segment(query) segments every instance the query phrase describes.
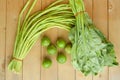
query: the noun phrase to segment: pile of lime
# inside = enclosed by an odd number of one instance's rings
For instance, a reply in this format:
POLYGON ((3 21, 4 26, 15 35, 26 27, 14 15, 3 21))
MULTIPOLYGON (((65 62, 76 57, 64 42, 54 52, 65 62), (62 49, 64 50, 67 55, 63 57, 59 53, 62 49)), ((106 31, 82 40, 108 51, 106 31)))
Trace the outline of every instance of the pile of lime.
MULTIPOLYGON (((67 57, 64 53, 60 53, 59 54, 58 49, 64 49, 66 53, 70 54, 71 53, 71 49, 72 47, 71 43, 69 43, 67 44, 65 40, 61 38, 57 39, 56 44, 52 44, 52 43, 49 37, 45 36, 41 39, 41 45, 45 47, 46 47, 48 55, 53 55, 57 54, 57 55, 56 59, 58 63, 63 64, 67 61, 67 57)), ((48 58, 44 58, 43 63, 42 61, 42 66, 45 68, 49 68, 52 64, 52 60, 48 58)))

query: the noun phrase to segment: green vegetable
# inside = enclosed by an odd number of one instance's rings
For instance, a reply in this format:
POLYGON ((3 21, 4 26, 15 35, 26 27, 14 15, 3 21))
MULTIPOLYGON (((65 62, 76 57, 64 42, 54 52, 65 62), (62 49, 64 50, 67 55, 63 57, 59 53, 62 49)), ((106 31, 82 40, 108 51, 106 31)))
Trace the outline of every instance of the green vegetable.
POLYGON ((57 48, 53 45, 52 44, 48 46, 47 49, 48 54, 53 55, 57 53, 57 48))
POLYGON ((57 62, 61 64, 63 64, 67 61, 67 57, 62 53, 59 53, 57 57, 57 62))
MULTIPOLYGON (((107 40, 101 32, 97 29, 88 15, 85 11, 83 0, 69 0, 70 4, 61 4, 57 5, 58 3, 62 1, 63 0, 58 0, 46 8, 45 10, 36 12, 36 13, 30 15, 31 12, 37 1, 38 0, 33 0, 32 4, 28 10, 28 11, 23 21, 23 14, 30 3, 31 0, 28 0, 28 1, 22 10, 19 16, 18 24, 18 28, 15 42, 13 54, 12 59, 8 66, 8 69, 14 72, 18 72, 17 73, 21 71, 22 64, 22 60, 26 57, 29 52, 38 39, 41 34, 47 30, 48 30, 55 27, 69 31, 70 31, 70 36, 69 36, 72 43, 72 48, 71 53, 72 63, 75 69, 79 70, 85 74, 85 75, 92 74, 96 75, 99 72, 105 67, 103 66, 111 66, 118 65, 116 58, 113 44, 107 40), (72 11, 71 10, 72 7, 72 11)), ((61 62, 59 63, 63 63, 67 60, 66 59, 64 55, 62 60, 58 57, 57 56, 57 61, 61 62)))
POLYGON ((66 53, 71 54, 72 44, 70 43, 66 45, 65 50, 66 53))
POLYGON ((40 36, 41 34, 47 30, 52 29, 50 28, 55 28, 55 27, 69 31, 74 25, 75 20, 73 14, 69 5, 67 4, 61 4, 57 5, 63 0, 58 0, 49 6, 44 10, 42 11, 38 11, 35 13, 30 15, 31 12, 37 1, 38 0, 33 0, 33 2, 30 0, 28 0, 28 1, 22 10, 19 16, 18 24, 18 28, 15 42, 13 54, 12 59, 8 66, 8 69, 14 72, 19 73, 21 71, 22 65, 22 60, 26 57, 29 52, 40 36), (25 17, 24 19, 23 13, 27 10, 28 10, 27 15, 26 13, 25 17), (27 9, 31 1, 32 4, 29 9, 27 9), (25 20, 22 20, 23 19, 25 20))
POLYGON ((44 36, 41 41, 42 46, 46 46, 45 47, 49 46, 51 41, 50 40, 47 36, 44 36))
POLYGON ((74 28, 72 28, 71 32, 69 37, 71 41, 73 46, 72 47, 71 55, 72 59, 72 63, 75 69, 80 70, 83 74, 87 76, 89 74, 97 75, 102 69, 103 71, 104 66, 111 66, 118 65, 117 61, 116 63, 116 58, 113 44, 107 40, 105 36, 102 33, 102 32, 97 29, 88 15, 85 11, 83 0, 69 0, 72 8, 72 10, 76 18, 76 24, 74 28))
POLYGON ((52 63, 52 61, 50 59, 46 58, 45 58, 42 63, 42 65, 44 68, 48 68, 51 67, 52 63))
POLYGON ((60 39, 57 40, 57 44, 56 42, 58 48, 63 48, 67 45, 66 44, 65 40, 60 38, 60 39))

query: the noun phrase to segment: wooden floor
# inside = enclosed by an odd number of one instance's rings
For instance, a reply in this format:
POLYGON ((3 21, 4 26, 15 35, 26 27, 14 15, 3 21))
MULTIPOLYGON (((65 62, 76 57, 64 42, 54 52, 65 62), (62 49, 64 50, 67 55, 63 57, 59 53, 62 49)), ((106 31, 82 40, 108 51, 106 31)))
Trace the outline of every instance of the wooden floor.
MULTIPOLYGON (((27 0, 0 0, 0 80, 120 80, 120 66, 111 68, 106 67, 102 73, 101 73, 97 76, 92 76, 84 77, 81 73, 74 70, 70 62, 70 55, 66 55, 68 56, 68 60, 66 64, 62 65, 58 64, 57 63, 55 59, 56 58, 55 56, 51 56, 53 63, 52 67, 49 69, 43 69, 41 66, 42 59, 46 56, 47 56, 46 49, 40 46, 40 40, 36 43, 30 52, 28 56, 24 59, 23 64, 23 69, 21 73, 19 74, 15 74, 9 71, 8 72, 7 66, 11 58, 13 51, 13 47, 15 39, 17 26, 18 15, 21 9, 27 0)), ((117 57, 117 59, 120 63, 120 0, 84 0, 84 3, 85 1, 87 11, 97 26, 106 36, 110 41, 114 43, 117 57)), ((68 41, 67 36, 67 32, 63 30, 57 29, 52 29, 46 32, 45 31, 45 35, 49 35, 52 40, 54 43, 57 38, 58 37, 62 37, 66 39, 66 41, 68 41)), ((37 10, 42 10, 51 3, 56 0, 38 0, 37 4, 34 9, 33 12, 37 10)))

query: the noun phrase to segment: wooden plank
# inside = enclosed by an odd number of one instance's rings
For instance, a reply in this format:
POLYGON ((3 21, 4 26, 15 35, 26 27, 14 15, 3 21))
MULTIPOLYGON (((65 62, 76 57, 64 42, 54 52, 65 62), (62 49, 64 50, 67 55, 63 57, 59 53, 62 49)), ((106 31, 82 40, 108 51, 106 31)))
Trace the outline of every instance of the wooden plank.
MULTIPOLYGON (((30 52, 24 60, 23 65, 23 80, 40 80, 40 61, 41 63, 40 58, 40 54, 41 56, 40 51, 40 40, 38 40, 31 50, 30 52)), ((32 12, 33 13, 41 9, 41 0, 38 0, 38 1, 34 8, 32 12)), ((24 5, 27 1, 28 0, 24 0, 24 5)))
POLYGON ((107 15, 108 17, 107 12, 107 0, 100 0, 102 1, 98 0, 93 0, 93 4, 94 2, 93 7, 93 20, 97 28, 98 28, 104 33, 107 38, 108 36, 108 34, 107 27, 108 29, 107 24, 108 26, 107 21, 107 15))
POLYGON ((5 29, 0 29, 0 80, 5 80, 5 29))
MULTIPOLYGON (((64 53, 67 57, 67 62, 64 64, 58 64, 58 79, 61 80, 75 80, 75 71, 71 63, 71 58, 70 54, 65 53, 64 49, 61 49, 58 51, 64 53), (69 74, 69 75, 68 76, 68 74, 69 74)), ((58 38, 62 38, 63 39, 68 43, 70 42, 68 38, 68 33, 70 32, 60 29, 58 29, 58 38)))
MULTIPOLYGON (((41 80, 58 80, 57 77, 58 73, 57 72, 57 68, 56 55, 54 55, 52 56, 47 54, 47 51, 45 47, 42 47, 42 62, 46 56, 47 57, 51 59, 52 61, 52 66, 48 69, 43 69, 45 68, 41 67, 41 80)), ((52 28, 54 29, 51 29, 45 32, 43 36, 46 35, 50 38, 53 44, 55 44, 55 42, 57 38, 57 28, 52 28)), ((42 0, 42 10, 52 3, 53 2, 56 0, 42 0)))
MULTIPOLYGON (((60 65, 60 63, 57 67, 56 56, 48 56, 47 53, 46 48, 44 48, 42 47, 42 52, 40 51, 41 49, 38 49, 42 46, 39 45, 40 44, 40 40, 36 43, 34 47, 31 51, 30 53, 25 59, 23 65, 24 63, 23 70, 23 74, 22 74, 17 75, 9 71, 8 71, 7 67, 10 60, 13 52, 14 42, 16 34, 17 23, 18 19, 18 15, 20 11, 23 6, 23 0, 12 0, 12 3, 11 0, 0 0, 0 11, 1 9, 0 16, 0 80, 5 80, 5 76, 7 77, 6 78, 6 80, 22 80, 22 75, 24 80, 31 80, 35 79, 40 80, 53 80, 53 79, 57 80, 58 78, 61 79, 67 79, 65 80, 71 79, 71 80, 75 79, 72 70, 72 66, 70 66, 69 59, 66 64, 60 65), (43 60, 44 55, 45 56, 47 56, 51 58, 53 62, 53 64, 51 68, 47 70, 42 68, 40 73, 41 61, 39 60, 43 60), (4 1, 7 1, 7 17, 6 14, 6 2, 4 1), (4 56, 6 51, 6 60, 5 60, 4 56), (7 24, 5 27, 6 21, 6 16, 7 18, 7 24), (42 55, 41 57, 39 53, 42 53, 42 55), (5 47, 6 45, 6 49, 5 51, 5 47), (5 64, 4 64, 6 62, 6 67, 5 64), (6 70, 6 76, 5 73, 5 72, 6 70), (41 79, 40 77, 41 74, 41 79), (6 40, 6 44, 5 42, 6 40)), ((118 36, 120 33, 119 28, 120 24, 119 19, 120 21, 120 9, 119 11, 120 4, 119 6, 120 1, 118 0, 109 0, 109 15, 107 15, 107 10, 106 12, 107 6, 107 0, 94 0, 94 7, 92 7, 92 2, 92 0, 84 0, 85 2, 87 11, 91 17, 94 16, 93 19, 96 25, 106 36, 107 37, 109 37, 110 41, 111 41, 115 44, 115 48, 118 62, 120 63, 120 43, 120 39, 118 36), (109 19, 109 24, 108 23, 107 19, 109 19), (94 10, 92 14, 92 8, 94 10), (109 29, 108 26, 108 24, 109 25, 109 29), (106 30, 108 29, 109 31, 106 30), (108 34, 109 32, 109 36, 108 34)), ((93 77, 93 80, 119 80, 120 78, 120 66, 116 67, 111 67, 108 72, 108 68, 105 68, 104 71, 97 76, 95 77, 93 77)), ((67 33, 65 31, 57 29, 52 29, 44 33, 47 35, 51 37, 52 42, 55 42, 57 38, 57 35, 63 35, 67 33)), ((76 72, 76 80, 92 80, 92 78, 91 76, 85 78, 80 72, 76 72)), ((43 9, 51 3, 52 3, 53 0, 43 0, 42 6, 43 8, 41 9, 43 9)), ((40 6, 40 2, 38 2, 33 12, 39 9, 41 5, 40 6)), ((68 35, 64 35, 63 38, 67 36, 68 35)), ((69 54, 68 56, 67 54, 68 58, 69 58, 69 54)))
POLYGON ((28 55, 24 60, 23 65, 23 80, 35 80, 33 79, 37 80, 40 80, 40 61, 41 63, 40 58, 40 43, 38 40, 37 42, 33 47, 28 55))
MULTIPOLYGON (((119 38, 120 30, 120 8, 119 10, 120 4, 119 5, 120 1, 120 0, 109 0, 109 38, 112 43, 114 43, 116 53, 117 59, 117 60, 119 63, 120 64, 120 36, 119 38)), ((110 68, 109 71, 109 80, 120 80, 120 66, 119 64, 119 66, 110 68)))
MULTIPOLYGON (((107 19, 108 19, 107 15, 108 17, 107 12, 108 14, 107 9, 107 0, 93 0, 93 20, 97 28, 98 28, 104 33, 107 38, 108 36, 108 23, 107 25, 108 21, 107 19)), ((107 67, 105 68, 104 69, 99 75, 93 77, 93 80, 108 80, 108 67, 107 67)))
MULTIPOLYGON (((67 56, 67 62, 64 64, 59 64, 58 62, 58 79, 61 80, 75 80, 75 71, 71 63, 71 58, 70 54, 67 54, 64 49, 59 49, 59 50, 58 54, 59 53, 61 52, 67 56), (69 77, 68 75, 69 73, 69 77)), ((63 39, 68 43, 70 42, 68 38, 69 32, 62 29, 58 29, 58 38, 62 38, 63 39)), ((68 0, 63 0, 65 1, 61 3, 69 3, 68 0)))
POLYGON ((16 35, 17 27, 18 18, 19 12, 20 12, 22 7, 23 7, 23 0, 14 0, 10 1, 12 0, 7 0, 7 19, 6 34, 6 80, 22 80, 22 71, 19 75, 15 74, 7 69, 7 67, 11 59, 11 57, 13 53, 14 44, 16 35))
POLYGON ((0 0, 0 11, 1 9, 0 14, 0 29, 5 29, 6 21, 6 0, 2 1, 4 0, 0 0))
MULTIPOLYGON (((86 9, 86 10, 91 18, 93 18, 93 1, 91 0, 84 0, 85 5, 86 9)), ((76 71, 76 80, 92 80, 92 76, 90 75, 86 77, 79 71, 76 71)))
POLYGON ((5 29, 6 25, 6 0, 2 1, 4 0, 0 0, 0 10, 2 10, 0 13, 0 80, 5 80, 5 37, 6 27, 5 29))
POLYGON ((87 11, 89 15, 92 19, 93 17, 93 0, 84 0, 86 11, 86 13, 87 11))
MULTIPOLYGON (((57 80, 57 74, 58 76, 57 71, 58 71, 57 68, 56 55, 48 55, 46 47, 42 47, 42 58, 41 56, 42 60, 40 61, 43 61, 45 57, 47 57, 52 60, 52 66, 48 69, 44 69, 46 68, 41 67, 41 80, 54 80, 52 79, 57 80)), ((52 44, 56 44, 55 43, 57 36, 57 29, 55 28, 53 29, 51 29, 45 32, 43 36, 42 34, 43 37, 44 35, 47 36, 51 39, 52 43, 52 44)), ((42 64, 41 63, 41 65, 42 65, 42 64)))

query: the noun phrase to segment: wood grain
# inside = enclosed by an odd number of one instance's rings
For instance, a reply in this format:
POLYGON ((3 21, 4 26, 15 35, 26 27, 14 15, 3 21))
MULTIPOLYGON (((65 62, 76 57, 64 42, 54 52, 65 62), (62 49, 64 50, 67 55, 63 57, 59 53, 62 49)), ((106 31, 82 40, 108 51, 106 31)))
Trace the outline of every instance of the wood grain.
POLYGON ((17 25, 19 12, 20 12, 22 7, 23 7, 23 0, 14 0, 10 1, 12 0, 7 0, 7 22, 6 26, 7 24, 6 29, 6 80, 22 80, 22 70, 21 73, 18 75, 13 73, 7 69, 7 67, 11 59, 13 52, 15 38, 17 29, 17 25))
MULTIPOLYGON (((41 40, 39 39, 32 49, 28 55, 24 60, 23 65, 23 72, 22 70, 20 74, 15 74, 8 70, 7 67, 13 53, 14 44, 16 33, 18 18, 18 16, 23 6, 27 0, 0 0, 0 80, 120 80, 120 66, 110 68, 106 67, 98 76, 93 76, 95 77, 89 76, 87 77, 83 76, 81 72, 75 71, 70 62, 70 55, 66 54, 68 59, 66 63, 62 65, 57 63, 56 58, 57 55, 55 55, 51 56, 47 54, 47 52, 46 48, 41 46, 40 42, 41 40), (44 58, 46 56, 50 58, 51 59, 53 63, 50 69, 44 69, 42 66, 42 62, 44 58)), ((115 49, 118 62, 120 63, 120 36, 119 38, 120 30, 120 7, 119 2, 120 4, 120 0, 84 0, 86 8, 86 10, 90 16, 93 20, 95 24, 105 35, 115 46, 115 49)), ((65 31, 57 28, 53 28, 55 29, 51 29, 42 34, 40 38, 42 38, 42 36, 47 35, 51 40, 54 45, 58 37, 60 37, 64 38, 68 43, 69 41, 67 37, 68 37, 68 32, 65 31)), ((44 10, 44 8, 48 6, 51 3, 55 1, 56 0, 38 0, 38 1, 35 7, 32 12, 33 13, 36 11, 40 10, 44 10)), ((66 0, 65 0, 65 2, 69 2, 66 0)), ((34 0, 30 0, 32 1, 34 0)))
MULTIPOLYGON (((93 0, 93 20, 97 28, 102 31, 107 38, 108 38, 108 19, 107 21, 108 17, 107 6, 107 0, 93 0)), ((105 67, 107 68, 103 68, 105 69, 98 75, 94 77, 93 76, 93 80, 108 80, 108 67, 105 67)))
POLYGON ((0 29, 0 80, 5 80, 5 29, 0 29))
MULTIPOLYGON (((58 76, 57 64, 56 59, 56 55, 48 55, 47 50, 47 48, 46 47, 42 47, 42 61, 43 61, 45 57, 46 57, 52 60, 52 66, 48 69, 44 69, 46 68, 41 67, 41 80, 58 80, 57 74, 58 76)), ((57 28, 52 28, 54 29, 51 29, 47 31, 44 33, 42 34, 44 34, 43 37, 44 35, 49 37, 51 40, 53 45, 54 44, 55 44, 58 33, 57 35, 57 28)), ((47 1, 43 0, 42 1, 42 11, 44 9, 53 2, 56 0, 45 0, 47 1)))
MULTIPOLYGON (((120 0, 109 0, 109 38, 112 43, 114 43, 116 53, 117 59, 120 65, 120 36, 119 38, 120 30, 120 8, 119 10, 120 4, 119 5, 120 1, 120 0)), ((116 67, 113 67, 109 69, 109 80, 120 80, 120 66, 116 67)))
MULTIPOLYGON (((47 48, 46 47, 42 47, 42 56, 41 65, 42 67, 42 62, 46 57, 52 60, 52 66, 48 69, 44 69, 46 68, 41 67, 41 80, 54 80, 52 79, 57 80, 58 79, 58 75, 57 77, 58 73, 57 64, 56 59, 56 55, 49 55, 47 52, 47 48)), ((54 29, 50 29, 50 30, 45 32, 43 36, 44 36, 44 35, 49 37, 51 39, 52 43, 52 44, 56 44, 55 43, 57 36, 57 30, 55 27, 54 29)))
POLYGON ((0 13, 0 80, 5 80, 5 39, 6 25, 6 0, 2 1, 4 0, 0 0, 0 10, 2 10, 0 13))
MULTIPOLYGON (((40 67, 41 65, 40 64, 41 60, 40 62, 41 53, 40 55, 41 51, 40 44, 40 40, 38 40, 31 50, 27 57, 24 59, 23 66, 23 80, 40 80, 40 67)), ((38 0, 37 3, 33 9, 31 13, 33 13, 39 10, 41 10, 41 0, 38 0)), ((27 1, 28 0, 24 0, 24 5, 27 1)))
MULTIPOLYGON (((59 49, 59 52, 57 53, 62 53, 66 55, 67 57, 67 62, 64 64, 58 64, 58 79, 61 80, 75 80, 75 71, 71 63, 71 61, 70 54, 66 53, 64 49, 59 49), (69 76, 68 77, 68 75, 69 75, 69 76)), ((62 38, 63 39, 68 43, 70 43, 69 39, 68 38, 68 32, 62 29, 58 29, 58 38, 62 38)))
MULTIPOLYGON (((64 49, 58 49, 58 54, 61 53, 65 54, 67 57, 67 62, 64 64, 62 64, 58 63, 58 80, 75 80, 75 76, 76 78, 75 74, 75 70, 72 65, 71 63, 71 59, 70 54, 66 53, 64 49), (69 75, 69 76, 68 77, 68 75, 69 75)), ((68 38, 69 32, 65 30, 61 29, 58 28, 58 35, 57 39, 60 38, 64 39, 66 42, 66 43, 70 43, 69 39, 68 38)), ((68 3, 68 0, 63 0, 65 1, 61 3, 68 3)))

